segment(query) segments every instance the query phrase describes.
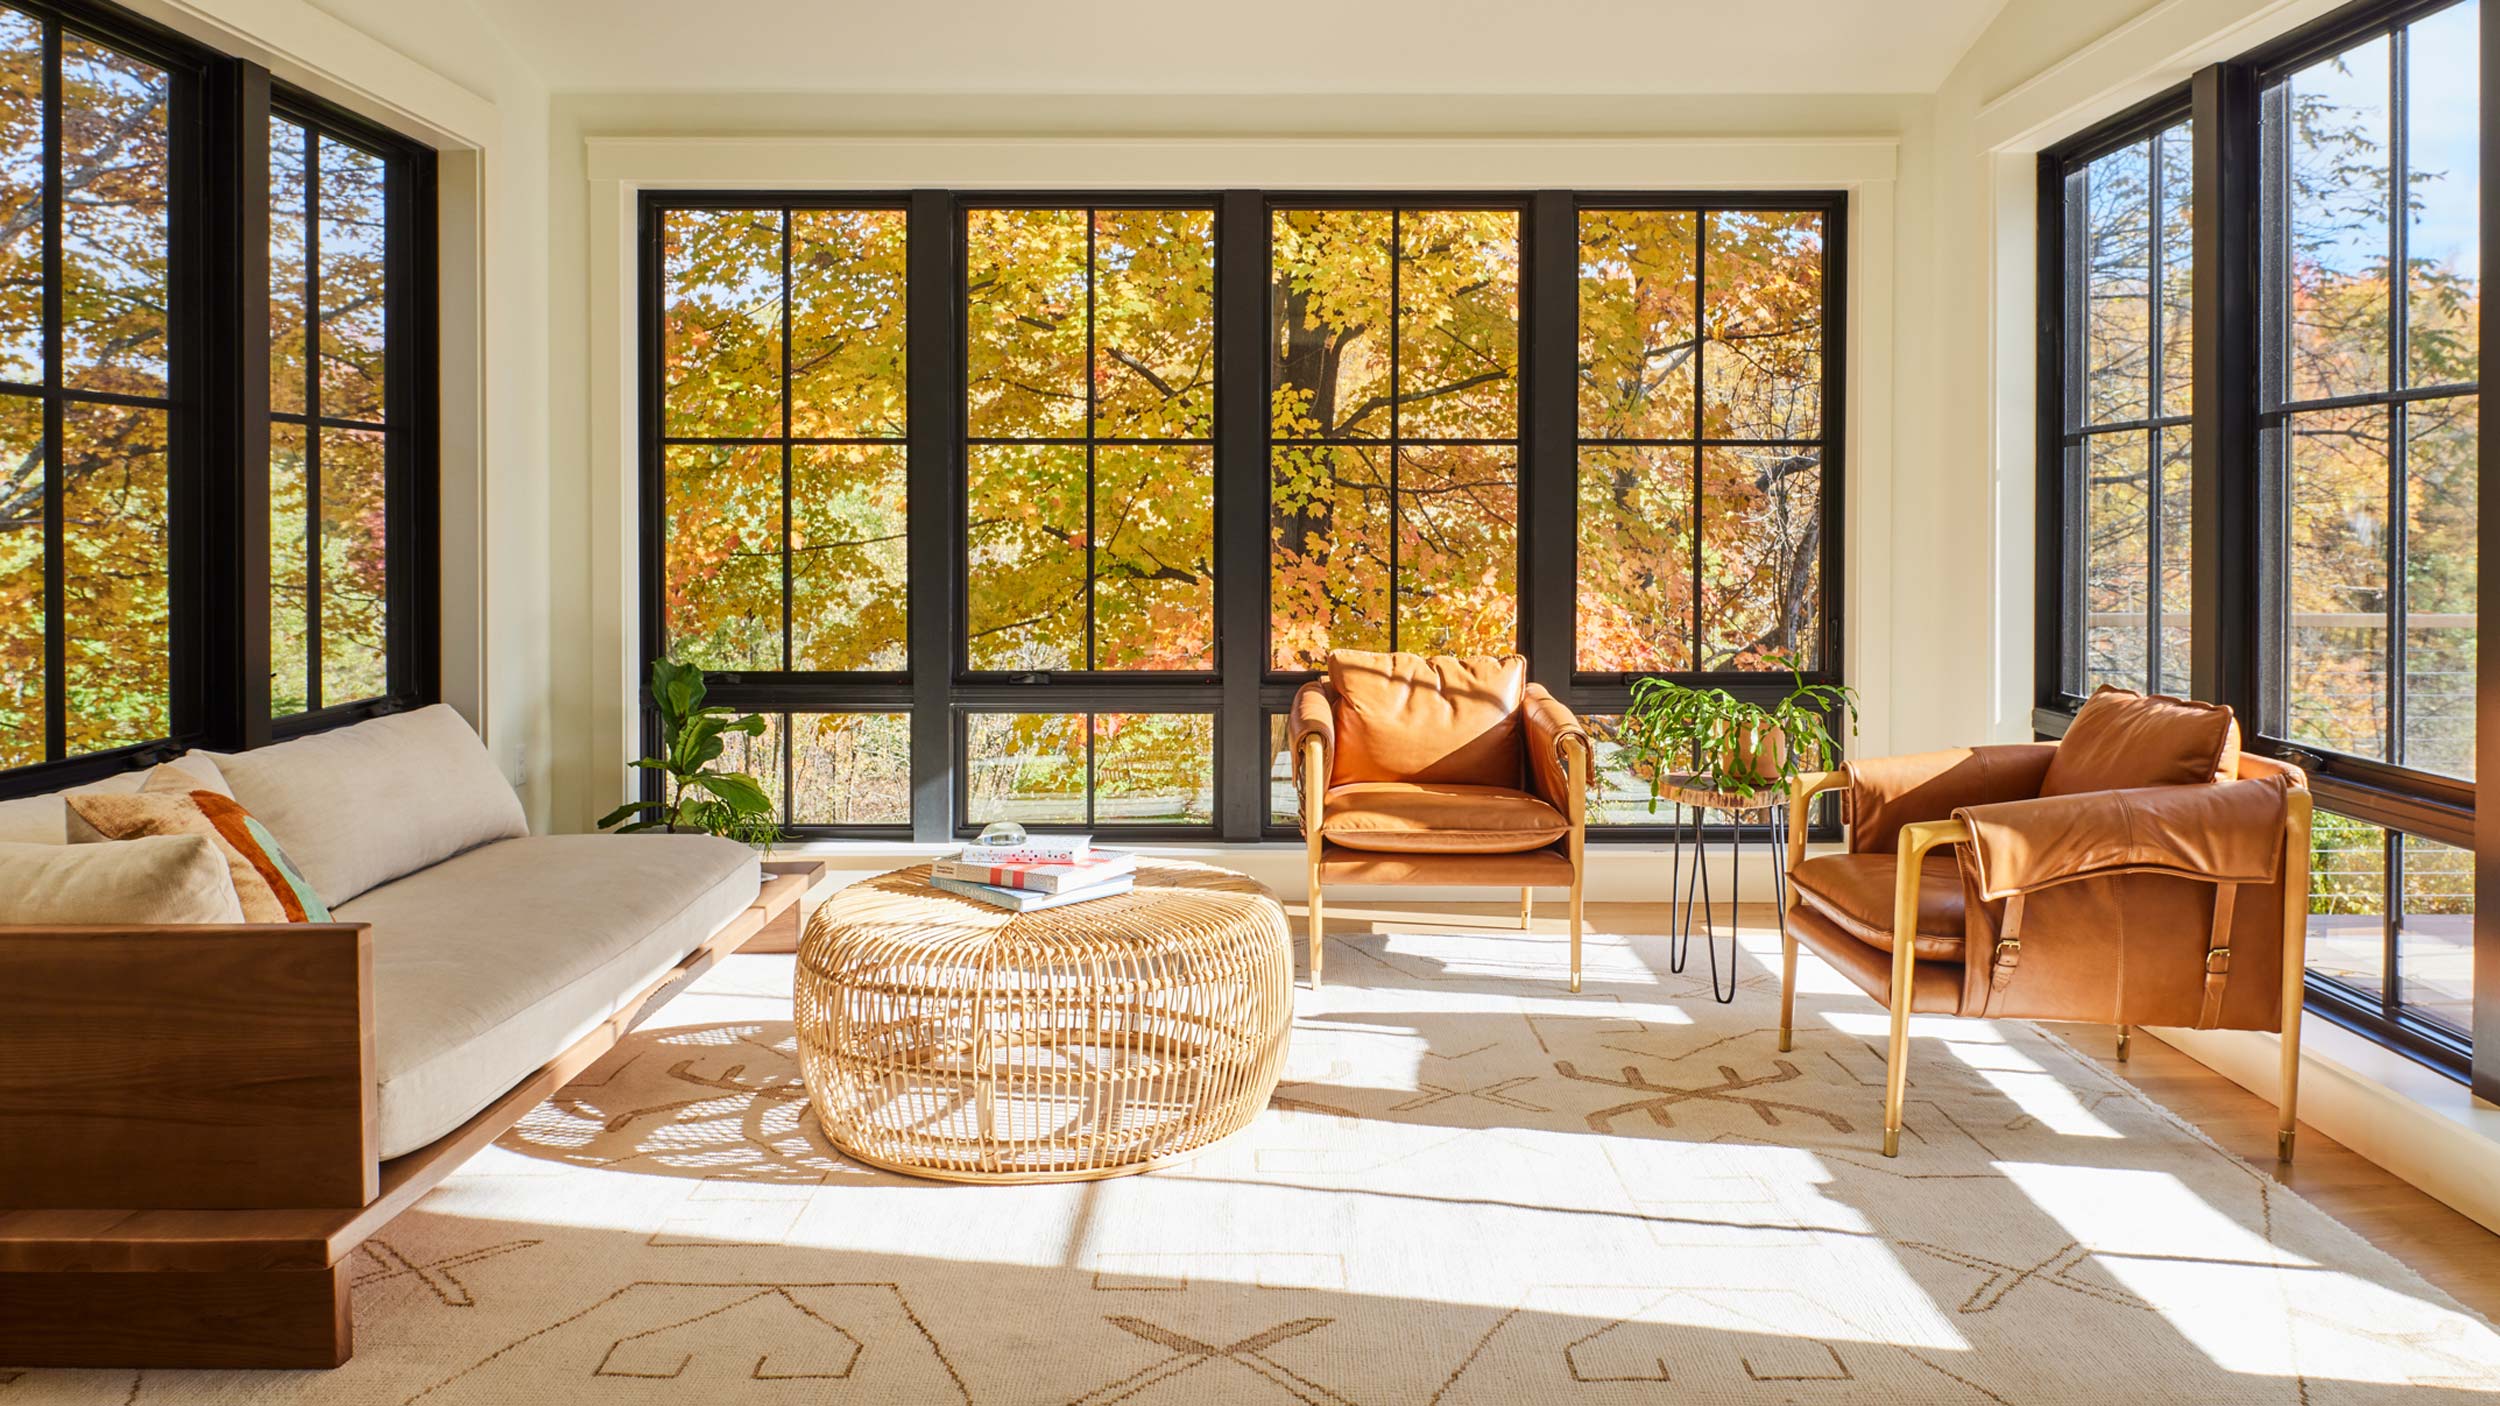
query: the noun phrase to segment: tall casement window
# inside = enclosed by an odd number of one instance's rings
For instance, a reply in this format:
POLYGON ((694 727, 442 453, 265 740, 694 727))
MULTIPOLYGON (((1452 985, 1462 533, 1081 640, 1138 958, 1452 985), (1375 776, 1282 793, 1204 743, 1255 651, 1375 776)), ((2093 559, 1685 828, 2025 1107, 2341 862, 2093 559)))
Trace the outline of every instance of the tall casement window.
POLYGON ((174 74, 165 66, 26 11, 0 8, 0 259, 0 768, 55 761, 169 737, 174 729, 170 579, 174 377, 168 327, 175 254, 171 215, 174 74))
POLYGON ((2193 367, 2192 121, 2168 112, 2114 149, 2069 160, 2063 177, 2065 338, 2059 457, 2066 536, 2062 542, 2064 628, 2060 691, 2079 698, 2106 684, 2145 692, 2189 692, 2193 367))
POLYGON ((270 84, 267 74, 99 4, 0 3, 0 795, 46 790, 145 764, 183 746, 240 747, 432 696, 431 357, 431 152, 270 84), (275 540, 264 557, 244 518, 267 520, 275 540))
POLYGON ((2500 1032, 2473 1029, 2478 934, 2474 876, 2478 583, 2484 564, 2478 484, 2482 133, 2480 6, 2453 1, 2354 7, 2197 78, 2190 89, 2080 139, 2043 161, 2044 346, 2043 531, 2040 729, 2054 734, 2082 694, 2103 683, 2205 696, 2234 706, 2253 749, 2307 770, 2317 799, 2308 954, 2312 1009, 2500 1093, 2500 1032))
MULTIPOLYGON (((961 836, 999 819, 1120 836, 1261 839, 1293 824, 1280 715, 1332 648, 1528 654, 1534 674, 1604 726, 1642 673, 1709 676, 1768 696, 1789 687, 1787 668, 1839 679, 1834 573, 1839 447, 1841 197, 1070 193, 754 195, 653 192, 644 201, 645 647, 705 667, 717 699, 769 721, 740 754, 801 832, 961 836)), ((1600 809, 1618 835, 1655 831, 1666 820, 1630 803, 1600 809)))

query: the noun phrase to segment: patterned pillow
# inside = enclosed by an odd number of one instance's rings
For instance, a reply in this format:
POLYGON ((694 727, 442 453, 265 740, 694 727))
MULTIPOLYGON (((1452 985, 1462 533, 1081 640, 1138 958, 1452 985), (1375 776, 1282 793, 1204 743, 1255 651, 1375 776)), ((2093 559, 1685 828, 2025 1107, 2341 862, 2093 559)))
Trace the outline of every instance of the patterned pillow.
POLYGON ((164 790, 152 776, 149 789, 133 794, 73 795, 65 798, 72 811, 105 840, 123 840, 158 835, 202 835, 211 839, 225 860, 245 922, 329 922, 330 912, 288 860, 269 831, 231 798, 206 789, 164 790))

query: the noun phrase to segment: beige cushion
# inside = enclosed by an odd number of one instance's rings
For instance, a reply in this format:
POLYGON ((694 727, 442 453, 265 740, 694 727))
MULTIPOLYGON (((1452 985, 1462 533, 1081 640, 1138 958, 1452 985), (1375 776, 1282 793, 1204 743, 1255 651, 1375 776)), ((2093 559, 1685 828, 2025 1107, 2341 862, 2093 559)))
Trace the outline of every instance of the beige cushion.
POLYGON ((337 909, 337 919, 372 924, 381 1156, 398 1156, 449 1133, 596 1027, 756 899, 760 881, 758 857, 744 845, 701 835, 576 836, 514 838, 482 847, 380 887, 337 909))
POLYGON ((0 923, 33 925, 239 923, 244 920, 224 857, 208 837, 176 834, 100 844, 0 843, 0 923))
POLYGON ((312 887, 332 909, 359 894, 483 844, 525 834, 528 827, 517 796, 467 723, 450 707, 440 704, 217 759, 237 801, 267 827, 312 887))
POLYGON ((0 843, 64 844, 76 839, 90 842, 102 838, 69 813, 64 798, 70 795, 136 793, 151 782, 164 777, 157 789, 169 789, 176 780, 191 783, 179 789, 205 788, 230 797, 231 792, 209 753, 193 751, 149 770, 127 772, 96 782, 30 797, 0 802, 0 843))

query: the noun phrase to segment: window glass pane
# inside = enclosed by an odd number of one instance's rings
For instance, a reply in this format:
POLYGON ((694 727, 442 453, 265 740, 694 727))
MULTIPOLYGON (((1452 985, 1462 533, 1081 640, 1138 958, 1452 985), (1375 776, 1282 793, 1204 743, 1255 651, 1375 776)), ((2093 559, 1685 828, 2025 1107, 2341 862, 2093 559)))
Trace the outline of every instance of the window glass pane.
POLYGON ((305 431, 300 424, 277 422, 270 426, 270 580, 271 590, 270 701, 272 716, 290 716, 310 708, 311 642, 311 596, 308 576, 306 448, 305 431))
POLYGON ((901 671, 907 666, 907 481, 904 449, 899 445, 799 445, 791 448, 791 668, 802 671, 901 671))
POLYGON ((1096 450, 1092 539, 1094 543, 1094 668, 1102 670, 1213 669, 1215 608, 1213 558, 1214 492, 1213 450, 1204 446, 1125 446, 1105 444, 1096 450))
POLYGON ((1105 438, 1205 438, 1213 433, 1214 369, 1214 270, 1213 213, 1206 210, 1105 210, 1096 212, 1094 369, 1097 403, 1094 433, 1105 438))
POLYGON ((671 657, 715 671, 777 670, 783 667, 782 457, 778 446, 680 445, 667 448, 664 457, 665 634, 671 657))
POLYGON ((27 765, 45 760, 46 732, 45 560, 41 503, 45 459, 41 402, 31 397, 0 394, 0 503, 7 505, 0 513, 0 766, 27 765))
POLYGON ((2389 147, 2390 41, 2382 36, 2306 67, 2288 79, 2290 266, 2290 396, 2297 401, 2386 388, 2389 323, 2389 147))
MULTIPOLYGON (((44 87, 40 24, 20 12, 0 7, 0 301, 0 379, 35 385, 44 379, 42 328, 42 252, 43 118, 40 97, 44 87)), ((0 742, 0 758, 5 758, 10 743, 0 742)))
POLYGON ((1424 654, 1507 654, 1517 647, 1517 458, 1508 446, 1420 446, 1398 450, 1396 648, 1424 654))
POLYGON ((270 197, 269 220, 270 305, 270 408, 273 413, 302 415, 305 411, 306 361, 309 334, 305 310, 309 194, 306 183, 307 130, 291 121, 273 117, 270 123, 270 197))
POLYGON ((2151 278, 2151 142, 2137 142, 2095 160, 2087 167, 2084 264, 2084 423, 2088 425, 2140 420, 2150 416, 2151 278))
POLYGON ((1591 448, 1580 451, 1577 667, 1592 672, 1681 671, 1693 668, 1694 579, 1692 514, 1694 449, 1654 447, 1591 448))
POLYGON ((2139 690, 2146 688, 2149 636, 2147 572, 2151 554, 2147 438, 2143 431, 2119 431, 2087 438, 2080 461, 2084 468, 2084 674, 2081 691, 2087 693, 2104 684, 2139 690))
POLYGON ((1397 390, 1396 432, 1403 437, 1511 439, 1518 436, 1519 218, 1517 211, 1410 210, 1399 215, 1397 390))
POLYGON ((2158 624, 2158 678, 2152 683, 2155 690, 2186 697, 2191 687, 2193 516, 2193 431, 2180 427, 2153 432, 2160 456, 2159 508, 2160 552, 2158 624))
POLYGON ((385 442, 381 432, 323 428, 319 456, 322 704, 326 707, 382 695, 387 691, 386 662, 385 442))
POLYGON ((2479 295, 2479 6, 2469 2, 2449 7, 2412 24, 2407 31, 2408 90, 2406 108, 2409 219, 2407 230, 2407 380, 2414 385, 2463 384, 2477 380, 2477 314, 2479 295))
POLYGON ((1389 449, 1371 444, 1277 446, 1272 452, 1270 625, 1274 668, 1293 670, 1320 668, 1330 648, 1390 649, 1389 449))
POLYGON ((2290 418, 2289 738, 2364 757, 2387 760, 2388 568, 2387 512, 2389 412, 2382 406, 2303 412, 2290 418))
POLYGON ((384 374, 385 318, 385 179, 381 158, 324 135, 319 144, 318 218, 320 325, 320 411, 325 417, 379 424, 385 417, 384 374))
POLYGON ((1582 438, 1681 438, 1693 434, 1697 212, 1687 210, 1585 211, 1580 216, 1579 349, 1579 433, 1582 438))
POLYGON ((906 356, 905 333, 906 240, 904 211, 867 209, 805 209, 790 211, 791 433, 805 438, 901 438, 905 433, 906 356))
POLYGON ((1700 529, 1703 642, 1702 668, 1709 670, 1814 669, 1819 667, 1821 512, 1821 453, 1813 448, 1704 448, 1700 529))
POLYGON ((1094 826, 1101 827, 1140 825, 1208 825, 1213 824, 1214 714, 1104 713, 1093 717, 1094 769, 1094 826))
POLYGON ((2375 1002, 2385 990, 2384 923, 2386 884, 2385 831, 2378 826, 2321 809, 2313 812, 2310 919, 2305 953, 2307 971, 2334 980, 2375 1002))
POLYGON ((1301 801, 1293 774, 1291 757, 1288 748, 1288 716, 1271 712, 1267 717, 1268 748, 1270 756, 1267 774, 1268 826, 1299 831, 1301 801))
POLYGON ((665 434, 702 437, 766 437, 781 434, 782 284, 782 215, 775 210, 677 210, 664 216, 663 366, 665 434))
POLYGON ((2412 402, 2407 412, 2405 700, 2401 762, 2410 767, 2466 778, 2475 776, 2478 530, 2477 397, 2465 396, 2412 402))
POLYGON ((1087 721, 1084 714, 973 713, 966 716, 965 821, 974 827, 1006 819, 1029 825, 1081 826, 1086 823, 1087 721))
POLYGON ((911 820, 910 752, 911 718, 903 713, 791 714, 792 786, 789 819, 794 825, 908 825, 911 820))
POLYGON ((2408 834, 2403 836, 2403 903, 2398 938, 2399 996, 2408 1013, 2442 1024, 2463 1035, 2473 1028, 2473 936, 2475 896, 2472 852, 2408 834))
POLYGON ((1662 800, 1651 810, 1651 780, 1636 767, 1620 741, 1620 715, 1584 715, 1581 719, 1591 737, 1595 776, 1585 816, 1591 828, 1611 826, 1667 826, 1676 822, 1680 810, 1672 803, 1662 800))
POLYGON ((61 237, 64 382, 79 389, 158 397, 166 393, 169 215, 170 75, 163 69, 65 32, 61 39, 63 205, 61 237))
POLYGON ((1708 438, 1806 441, 1821 437, 1824 217, 1818 212, 1714 211, 1705 223, 1703 334, 1707 340, 1702 371, 1702 431, 1708 438))
POLYGON ((773 803, 772 815, 786 816, 782 748, 788 719, 779 713, 763 713, 764 731, 759 734, 726 733, 722 735, 724 753, 711 765, 714 771, 747 775, 758 783, 773 803))
POLYGON ((1086 658, 1086 589, 1087 451, 1083 445, 976 445, 969 451, 967 494, 967 659, 975 671, 1083 670, 1086 658))
POLYGON ((2159 414, 2164 417, 2181 417, 2193 412, 2193 177, 2192 122, 2182 122, 2162 132, 2157 139, 2160 166, 2159 189, 2161 376, 2159 414))
POLYGON ((967 213, 967 433, 973 437, 1081 437, 1086 433, 1088 305, 1087 216, 1083 209, 976 209, 967 213))
POLYGON ((167 414, 159 409, 72 402, 63 409, 63 488, 64 626, 67 672, 64 684, 68 753, 76 755, 163 737, 170 731, 168 668, 167 414))
POLYGON ((1272 433, 1278 439, 1385 437, 1390 433, 1390 306, 1392 275, 1392 214, 1377 210, 1281 210, 1273 215, 1271 254, 1271 355, 1272 433))

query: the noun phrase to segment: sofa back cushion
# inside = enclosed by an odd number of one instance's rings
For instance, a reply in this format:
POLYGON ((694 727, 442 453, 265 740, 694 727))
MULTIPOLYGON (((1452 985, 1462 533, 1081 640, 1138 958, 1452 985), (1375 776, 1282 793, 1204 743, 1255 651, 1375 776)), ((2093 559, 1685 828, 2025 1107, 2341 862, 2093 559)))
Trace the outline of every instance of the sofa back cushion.
POLYGON ((334 908, 363 892, 482 844, 526 834, 527 824, 518 798, 468 724, 449 706, 438 704, 247 752, 216 757, 237 801, 268 828, 323 902, 334 908))
POLYGON ((1521 710, 1527 682, 1526 661, 1520 657, 1456 657, 1340 650, 1329 655, 1329 680, 1337 698, 1337 741, 1331 784, 1380 781, 1521 787, 1525 779, 1521 710))
POLYGON ((2039 793, 2044 796, 2211 782, 2228 766, 2236 773, 2237 733, 2230 707, 2159 695, 2143 695, 2104 685, 2085 703, 2051 758, 2039 793))
POLYGON ((131 771, 64 790, 0 802, 0 843, 66 844, 76 840, 91 841, 101 837, 71 814, 65 799, 75 795, 133 794, 158 777, 187 783, 184 789, 203 788, 221 795, 232 794, 210 755, 194 750, 151 769, 131 771))
POLYGON ((0 843, 0 892, 8 895, 7 922, 30 925, 140 925, 192 923, 238 923, 244 921, 226 861, 210 838, 199 835, 167 835, 105 844, 0 843))

